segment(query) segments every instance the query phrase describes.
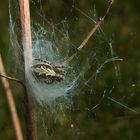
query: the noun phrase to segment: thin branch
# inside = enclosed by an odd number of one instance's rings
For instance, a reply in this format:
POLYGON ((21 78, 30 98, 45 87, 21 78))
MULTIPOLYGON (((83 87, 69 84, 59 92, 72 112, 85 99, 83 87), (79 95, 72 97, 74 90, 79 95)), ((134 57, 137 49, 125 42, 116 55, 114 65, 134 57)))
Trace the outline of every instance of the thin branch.
POLYGON ((24 83, 22 83, 24 82, 20 80, 6 75, 0 74, 0 77, 2 77, 12 81, 14 81, 20 84, 25 88, 26 87, 24 83))
POLYGON ((90 32, 86 37, 84 40, 77 49, 75 53, 71 55, 68 59, 63 62, 63 66, 64 65, 68 64, 71 60, 73 60, 74 57, 77 56, 77 55, 81 50, 84 46, 85 48, 85 46, 88 42, 90 39, 98 29, 103 21, 104 21, 104 19, 108 13, 113 3, 113 0, 110 0, 109 3, 109 4, 105 13, 104 16, 100 17, 98 21, 95 26, 94 26, 90 32))
MULTIPOLYGON (((22 42, 24 53, 25 72, 26 73, 28 71, 28 69, 32 64, 32 43, 31 34, 30 17, 30 11, 29 0, 20 0, 20 14, 21 24, 22 38, 22 42)), ((25 107, 26 111, 25 115, 26 123, 26 128, 27 140, 36 140, 37 138, 36 118, 35 107, 34 99, 32 95, 32 93, 31 95, 29 89, 25 91, 25 107)), ((27 77, 25 74, 25 81, 27 77)))
POLYGON ((31 33, 30 18, 30 7, 29 0, 20 0, 20 15, 21 23, 22 39, 22 43, 24 51, 24 59, 26 60, 24 60, 26 63, 25 68, 26 70, 26 66, 30 65, 30 62, 32 62, 32 44, 31 33))
MULTIPOLYGON (((9 83, 8 78, 5 77, 5 76, 1 76, 6 78, 1 78, 3 85, 4 86, 7 100, 9 109, 11 113, 12 120, 15 132, 17 140, 23 140, 23 135, 21 129, 19 118, 17 113, 15 104, 14 99, 13 97, 11 88, 9 83)), ((0 53, 0 73, 3 73, 1 74, 6 75, 5 70, 4 68, 2 58, 0 53)))

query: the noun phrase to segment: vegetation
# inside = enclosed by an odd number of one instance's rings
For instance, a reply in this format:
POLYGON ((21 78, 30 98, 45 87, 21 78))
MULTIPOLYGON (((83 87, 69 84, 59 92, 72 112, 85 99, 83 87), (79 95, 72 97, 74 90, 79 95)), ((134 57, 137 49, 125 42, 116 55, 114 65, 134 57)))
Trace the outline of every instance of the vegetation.
MULTIPOLYGON (((82 51, 81 54, 84 58, 90 53, 90 49, 95 46, 95 50, 97 50, 97 55, 99 60, 102 61, 102 56, 108 52, 110 56, 118 56, 123 59, 123 61, 117 62, 112 62, 106 65, 99 74, 97 79, 92 80, 85 86, 81 90, 77 90, 78 94, 72 97, 72 105, 60 108, 60 106, 53 109, 47 105, 41 106, 37 101, 36 105, 38 126, 37 125, 38 140, 44 140, 48 138, 51 140, 61 140, 65 139, 70 140, 91 140, 95 139, 104 140, 138 140, 140 137, 140 120, 139 116, 140 108, 140 61, 140 49, 139 45, 140 27, 140 22, 139 15, 140 11, 139 7, 140 3, 138 0, 129 0, 119 1, 115 0, 110 12, 102 27, 106 36, 102 36, 98 33, 94 40, 90 41, 86 50, 82 51), (45 133, 47 128, 47 134, 45 133)), ((45 19, 52 22, 55 26, 67 17, 69 28, 69 34, 71 41, 75 43, 76 47, 71 49, 70 55, 82 41, 93 26, 94 22, 91 21, 79 12, 74 11, 71 15, 69 8, 71 8, 73 3, 70 1, 58 0, 48 0, 50 1, 41 0, 42 6, 41 8, 45 15, 45 19), (75 21, 74 17, 78 17, 78 22, 75 21)), ((9 48, 8 35, 9 37, 8 26, 8 1, 3 1, 3 3, 0 7, 0 19, 1 23, 0 32, 0 50, 7 71, 9 75, 13 75, 13 68, 16 68, 14 60, 9 64, 7 58, 9 48)), ((14 140, 16 139, 4 90, 2 83, 0 83, 0 140, 8 140, 6 139, 14 140)), ((94 5, 98 16, 99 15, 103 15, 107 1, 95 0, 75 0, 75 5, 85 13, 95 18, 94 15, 94 5)), ((25 129, 23 95, 23 90, 21 86, 14 82, 10 81, 14 94, 15 101, 23 132, 25 139, 25 129)), ((43 18, 35 13, 40 7, 40 2, 36 2, 35 6, 32 0, 31 3, 31 15, 32 21, 36 21, 47 26, 43 18)), ((97 62, 93 64, 90 62, 93 68, 88 71, 85 76, 87 80, 92 74, 94 70, 100 67, 97 62)), ((14 76, 17 77, 19 74, 14 76)))

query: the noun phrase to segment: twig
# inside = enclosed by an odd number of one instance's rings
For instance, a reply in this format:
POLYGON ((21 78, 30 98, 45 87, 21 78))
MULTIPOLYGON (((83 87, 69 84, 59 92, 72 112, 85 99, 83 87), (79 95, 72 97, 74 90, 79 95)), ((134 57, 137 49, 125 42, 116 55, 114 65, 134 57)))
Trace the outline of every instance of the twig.
POLYGON ((28 67, 28 63, 29 65, 31 61, 32 63, 32 46, 31 33, 30 18, 30 13, 29 0, 20 0, 20 7, 21 23, 22 38, 22 42, 24 51, 24 58, 26 62, 25 68, 25 70, 27 65, 28 67), (26 55, 26 59, 25 57, 26 55))
POLYGON ((6 75, 0 74, 0 77, 6 78, 6 79, 14 81, 20 84, 25 88, 26 87, 24 83, 22 83, 24 82, 20 80, 6 75))
POLYGON ((1 78, 3 85, 4 86, 7 100, 9 109, 10 110, 13 124, 16 135, 17 140, 23 140, 23 137, 20 124, 19 118, 17 113, 15 104, 14 99, 12 93, 12 89, 11 91, 10 85, 8 79, 14 80, 19 82, 19 81, 13 78, 11 78, 4 76, 5 74, 6 76, 5 70, 4 68, 2 58, 0 53, 0 73, 2 73, 3 75, 0 74, 0 76, 4 77, 5 78, 1 78))
MULTIPOLYGON (((22 37, 22 41, 24 52, 24 57, 25 69, 25 73, 29 70, 28 69, 32 64, 32 44, 31 35, 30 18, 30 13, 29 0, 20 0, 20 9, 21 25, 22 37)), ((27 140, 36 140, 37 138, 37 132, 35 114, 35 108, 34 99, 32 95, 32 94, 28 93, 30 92, 28 88, 28 92, 26 89, 25 94, 25 107, 26 111, 25 115, 26 122, 26 126, 27 140)), ((26 78, 27 78, 25 74, 25 80, 26 82, 26 78)))
POLYGON ((81 50, 88 42, 90 39, 98 29, 103 21, 104 21, 104 19, 108 13, 113 3, 113 0, 110 0, 109 3, 109 4, 105 13, 104 16, 100 17, 98 21, 95 26, 94 26, 90 32, 84 40, 77 49, 75 53, 71 55, 68 59, 63 62, 63 66, 64 65, 68 64, 71 60, 73 60, 74 57, 77 56, 77 55, 81 50))

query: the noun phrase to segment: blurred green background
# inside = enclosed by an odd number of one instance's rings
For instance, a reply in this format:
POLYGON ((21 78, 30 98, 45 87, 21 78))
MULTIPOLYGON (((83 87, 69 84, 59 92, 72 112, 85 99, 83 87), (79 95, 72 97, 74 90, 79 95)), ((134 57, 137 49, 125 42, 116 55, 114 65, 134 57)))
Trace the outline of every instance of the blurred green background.
MULTIPOLYGON (((49 121, 44 124, 50 126, 49 135, 50 140, 64 140, 62 139, 72 140, 136 140, 140 139, 140 119, 139 115, 122 106, 117 103, 113 102, 108 98, 105 98, 99 107, 95 110, 91 109, 100 97, 96 94, 103 92, 104 89, 109 90, 114 86, 113 92, 111 95, 112 98, 121 103, 129 107, 138 112, 140 112, 140 40, 140 17, 139 19, 140 11, 140 0, 125 0, 121 1, 119 0, 115 0, 110 12, 105 21, 103 28, 107 38, 111 39, 112 44, 114 53, 124 60, 116 64, 119 66, 119 76, 116 76, 113 64, 108 65, 100 75, 100 79, 95 82, 89 83, 94 85, 95 94, 91 94, 87 86, 81 92, 79 96, 78 95, 73 97, 74 104, 72 110, 66 110, 58 117, 58 121, 55 123, 49 124, 49 121)), ((68 0, 42 0, 42 10, 47 18, 51 21, 56 24, 58 23, 66 17, 67 17, 71 24, 72 25, 68 25, 73 29, 76 27, 75 22, 73 19, 73 15, 69 15, 69 10, 73 2, 74 1, 68 0)), ((13 129, 9 111, 8 108, 5 95, 3 89, 1 82, 0 84, 0 140, 16 140, 15 135, 13 129)), ((9 19, 8 14, 8 1, 4 0, 0 6, 0 51, 3 57, 4 62, 6 61, 6 57, 8 52, 9 37, 8 28, 8 23, 9 19)), ((90 10, 94 11, 94 5, 98 15, 102 15, 105 9, 107 1, 105 0, 75 0, 75 5, 87 14, 90 10)), ((82 41, 84 37, 89 31, 91 28, 92 23, 82 24, 80 25, 81 21, 79 19, 79 28, 81 25, 81 29, 75 29, 77 34, 76 38, 72 38, 72 32, 71 37, 74 42, 78 38, 80 39, 76 43, 78 46, 78 42, 82 41), (86 34, 82 35, 83 31, 86 34), (88 28, 87 25, 91 25, 88 28), (85 27, 85 32, 83 29, 85 27)), ((16 103, 20 118, 22 123, 23 130, 24 132, 24 116, 21 110, 22 106, 22 96, 15 94, 16 103)), ((41 134, 41 131, 45 131, 43 126, 39 124, 38 132, 40 140, 45 140, 44 135, 45 134, 41 134)), ((34 20, 39 20, 42 19, 35 14, 31 8, 31 14, 34 20)), ((31 1, 31 5, 36 11, 40 5, 40 1, 36 1, 36 6, 33 5, 33 1, 31 1)), ((80 18, 81 14, 74 13, 80 18)), ((48 116, 46 112, 45 115, 48 116)))

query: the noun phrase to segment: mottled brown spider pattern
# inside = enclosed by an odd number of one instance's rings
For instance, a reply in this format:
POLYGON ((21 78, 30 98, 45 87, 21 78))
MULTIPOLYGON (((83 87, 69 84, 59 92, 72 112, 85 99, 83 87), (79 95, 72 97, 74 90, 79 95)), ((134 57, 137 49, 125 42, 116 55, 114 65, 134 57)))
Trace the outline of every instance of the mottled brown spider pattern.
POLYGON ((47 61, 43 61, 41 62, 36 64, 31 67, 31 68, 33 75, 35 75, 38 80, 42 82, 45 82, 47 84, 51 84, 55 82, 60 82, 64 80, 65 78, 64 79, 65 71, 65 67, 61 65, 59 65, 53 64, 47 61))

